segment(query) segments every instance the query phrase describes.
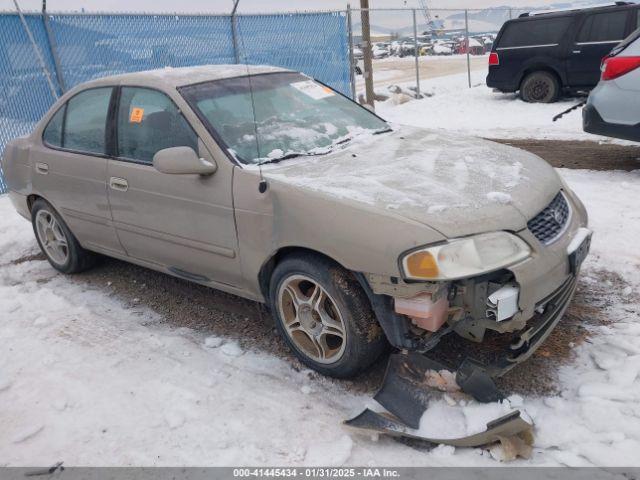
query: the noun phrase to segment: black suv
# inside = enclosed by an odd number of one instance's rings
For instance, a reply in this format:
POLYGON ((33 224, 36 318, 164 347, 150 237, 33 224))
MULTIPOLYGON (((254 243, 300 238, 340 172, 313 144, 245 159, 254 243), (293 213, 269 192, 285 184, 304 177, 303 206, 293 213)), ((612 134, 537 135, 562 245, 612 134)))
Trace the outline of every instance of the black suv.
POLYGON ((504 92, 514 92, 519 90, 522 99, 529 102, 555 102, 563 91, 571 93, 589 90, 597 84, 600 78, 600 68, 603 58, 619 43, 640 26, 640 5, 618 1, 615 5, 585 9, 535 14, 523 14, 517 19, 507 21, 499 32, 490 55, 487 85, 504 92))

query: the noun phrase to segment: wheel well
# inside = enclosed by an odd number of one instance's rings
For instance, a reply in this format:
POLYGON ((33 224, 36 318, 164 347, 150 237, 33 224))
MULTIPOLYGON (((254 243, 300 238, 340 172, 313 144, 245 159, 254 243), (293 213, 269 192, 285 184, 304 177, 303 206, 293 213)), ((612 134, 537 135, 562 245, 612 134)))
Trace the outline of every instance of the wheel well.
POLYGON ((262 267, 259 273, 258 278, 260 289, 263 296, 268 302, 269 296, 269 285, 272 273, 277 265, 285 258, 292 255, 306 254, 321 257, 339 265, 339 262, 322 253, 312 249, 301 247, 283 247, 276 252, 262 267))
POLYGON ((38 195, 32 194, 27 197, 27 202, 28 210, 31 212, 33 205, 37 199, 43 198, 38 195))
POLYGON ((547 66, 540 66, 536 67, 530 67, 525 70, 522 74, 519 84, 519 88, 521 88, 523 83, 527 76, 533 73, 538 72, 547 72, 553 75, 557 80, 560 88, 563 88, 563 81, 560 75, 554 68, 547 66))

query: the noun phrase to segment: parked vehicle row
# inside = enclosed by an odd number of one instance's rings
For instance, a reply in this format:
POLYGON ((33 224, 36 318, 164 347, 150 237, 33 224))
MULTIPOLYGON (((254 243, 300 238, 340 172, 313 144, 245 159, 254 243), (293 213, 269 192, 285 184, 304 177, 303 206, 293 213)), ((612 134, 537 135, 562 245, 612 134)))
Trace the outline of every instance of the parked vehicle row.
MULTIPOLYGON (((375 59, 381 59, 389 57, 396 57, 415 56, 416 48, 416 43, 418 50, 418 55, 422 56, 435 55, 442 55, 465 54, 468 52, 473 55, 483 55, 491 51, 496 34, 487 34, 470 36, 468 43, 465 35, 453 35, 441 38, 430 38, 423 36, 419 36, 417 43, 413 37, 408 37, 388 42, 377 42, 372 45, 372 57, 375 59)), ((363 58, 364 54, 361 45, 356 45, 353 50, 354 58, 357 60, 363 58)))

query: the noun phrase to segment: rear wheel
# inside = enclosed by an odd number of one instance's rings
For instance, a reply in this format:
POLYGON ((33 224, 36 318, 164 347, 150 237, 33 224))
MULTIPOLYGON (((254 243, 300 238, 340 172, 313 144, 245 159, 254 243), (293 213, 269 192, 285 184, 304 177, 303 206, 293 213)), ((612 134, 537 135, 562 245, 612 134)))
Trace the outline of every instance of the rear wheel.
POLYGON ((65 274, 76 273, 86 270, 95 264, 96 255, 82 248, 63 220, 51 205, 42 199, 38 199, 34 203, 31 210, 33 227, 36 238, 42 251, 51 265, 57 270, 65 274))
POLYGON ((538 71, 527 75, 522 82, 520 90, 521 97, 525 102, 536 103, 551 103, 557 101, 560 93, 560 84, 556 76, 550 72, 542 71, 538 71))
POLYGON ((355 279, 340 266, 322 257, 310 254, 289 257, 278 264, 272 275, 270 287, 270 299, 278 330, 296 356, 307 366, 325 375, 341 378, 353 377, 368 367, 386 350, 387 342, 368 301, 367 296, 355 279))

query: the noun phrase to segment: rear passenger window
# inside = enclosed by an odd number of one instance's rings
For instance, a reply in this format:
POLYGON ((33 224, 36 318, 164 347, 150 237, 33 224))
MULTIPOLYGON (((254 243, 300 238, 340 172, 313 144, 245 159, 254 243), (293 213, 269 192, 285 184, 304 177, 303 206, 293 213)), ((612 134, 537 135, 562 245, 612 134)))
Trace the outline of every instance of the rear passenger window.
POLYGON ((143 88, 123 87, 122 90, 118 116, 118 156, 125 158, 140 161, 146 163, 152 163, 154 155, 160 150, 172 147, 185 146, 192 147, 197 153, 198 147, 198 137, 184 118, 177 107, 169 97, 159 91, 143 88))
POLYGON ((66 115, 62 143, 63 148, 75 151, 100 154, 106 154, 106 125, 112 88, 98 88, 84 91, 70 99, 66 108, 66 115))
POLYGON ((539 19, 537 18, 530 20, 512 22, 507 25, 500 39, 498 47, 503 48, 533 46, 550 45, 554 45, 559 43, 572 21, 572 17, 561 17, 557 18, 539 19))
POLYGON ((585 20, 577 38, 577 43, 602 42, 611 42, 624 40, 628 15, 627 10, 620 11, 595 14, 591 15, 585 20))
POLYGON ((48 124, 44 131, 43 138, 45 144, 55 147, 62 147, 62 131, 64 119, 66 104, 59 109, 51 119, 48 124))

